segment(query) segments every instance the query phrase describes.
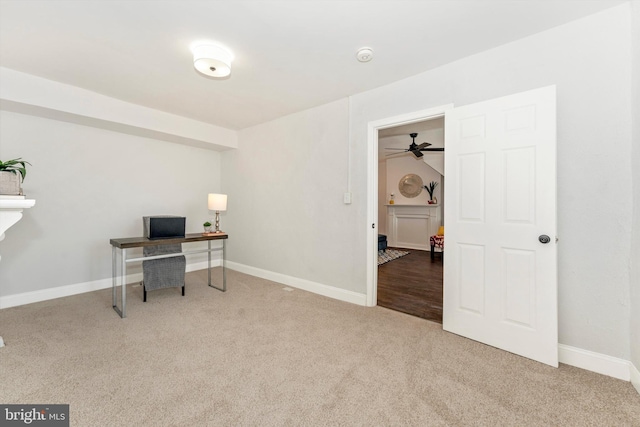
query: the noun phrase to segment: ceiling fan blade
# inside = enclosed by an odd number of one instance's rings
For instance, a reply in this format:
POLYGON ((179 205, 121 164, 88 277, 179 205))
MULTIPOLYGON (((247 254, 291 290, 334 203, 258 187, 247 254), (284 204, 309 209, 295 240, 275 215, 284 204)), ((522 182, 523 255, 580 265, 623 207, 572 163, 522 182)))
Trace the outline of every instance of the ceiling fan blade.
POLYGON ((421 149, 421 151, 434 152, 442 152, 446 150, 443 148, 423 148, 425 149, 421 149))
POLYGON ((423 157, 423 153, 419 150, 413 150, 411 151, 415 156, 417 158, 423 157))
POLYGON ((385 149, 392 150, 398 150, 409 151, 409 150, 401 148, 391 148, 385 147, 385 149))
POLYGON ((433 144, 426 142, 421 143, 420 145, 416 146, 416 149, 420 150, 427 147, 432 145, 433 144))

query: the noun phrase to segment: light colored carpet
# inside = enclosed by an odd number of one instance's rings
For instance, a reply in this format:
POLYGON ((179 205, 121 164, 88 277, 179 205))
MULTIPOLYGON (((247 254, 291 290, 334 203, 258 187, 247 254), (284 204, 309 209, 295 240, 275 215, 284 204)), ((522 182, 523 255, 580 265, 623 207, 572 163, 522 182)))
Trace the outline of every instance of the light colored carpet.
POLYGON ((71 426, 336 426, 406 425, 423 426, 638 426, 640 419, 640 397, 629 383, 564 365, 556 369, 444 332, 439 324, 382 308, 361 307, 298 290, 285 291, 283 285, 228 271, 228 293, 206 287, 206 271, 187 274, 187 296, 181 297, 178 288, 149 292, 147 303, 141 303, 142 288, 129 286, 129 316, 123 320, 112 310, 109 289, 0 311, 0 330, 8 346, 0 350, 0 403, 70 403, 71 426))
POLYGON ((408 255, 410 252, 396 249, 389 249, 384 250, 378 250, 378 266, 379 266, 388 262, 399 258, 408 255))

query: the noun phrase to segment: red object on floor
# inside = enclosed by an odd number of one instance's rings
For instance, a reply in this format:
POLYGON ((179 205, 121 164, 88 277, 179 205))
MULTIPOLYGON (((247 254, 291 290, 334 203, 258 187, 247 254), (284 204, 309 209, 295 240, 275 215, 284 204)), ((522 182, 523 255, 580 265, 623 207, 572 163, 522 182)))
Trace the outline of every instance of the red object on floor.
POLYGON ((431 258, 433 261, 436 250, 435 252, 436 247, 440 249, 439 253, 440 251, 443 257, 444 248, 444 236, 442 235, 434 235, 430 237, 431 254, 431 258))

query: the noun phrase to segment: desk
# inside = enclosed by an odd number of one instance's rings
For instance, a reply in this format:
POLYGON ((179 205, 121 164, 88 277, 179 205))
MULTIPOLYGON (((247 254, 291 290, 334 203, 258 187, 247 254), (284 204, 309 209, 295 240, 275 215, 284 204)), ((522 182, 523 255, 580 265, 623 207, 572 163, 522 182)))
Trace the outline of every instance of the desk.
POLYGON ((112 286, 113 308, 122 318, 126 318, 126 264, 128 263, 179 256, 189 254, 201 253, 208 252, 208 286, 212 287, 224 292, 226 291, 225 250, 225 243, 229 236, 225 233, 212 233, 205 235, 201 233, 192 233, 183 237, 152 240, 144 237, 122 238, 109 239, 112 246, 112 286), (199 242, 202 241, 207 241, 208 249, 196 250, 160 255, 132 258, 126 259, 127 249, 138 248, 146 246, 155 246, 171 244, 199 242), (213 286, 211 282, 211 252, 222 251, 222 262, 223 284, 222 288, 213 286), (121 310, 117 305, 117 250, 120 250, 121 274, 121 310), (222 248, 211 248, 211 240, 222 240, 222 248))

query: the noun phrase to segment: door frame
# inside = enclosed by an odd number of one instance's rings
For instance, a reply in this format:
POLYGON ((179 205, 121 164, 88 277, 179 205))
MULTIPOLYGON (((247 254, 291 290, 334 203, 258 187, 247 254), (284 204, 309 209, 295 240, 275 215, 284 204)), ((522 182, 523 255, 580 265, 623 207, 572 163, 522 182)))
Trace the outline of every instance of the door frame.
MULTIPOLYGON (((377 306, 377 255, 378 207, 378 131, 384 129, 444 117, 447 111, 453 109, 454 105, 452 103, 426 109, 381 119, 369 122, 367 132, 368 153, 367 168, 367 225, 368 229, 367 238, 367 283, 366 306, 377 306)), ((442 217, 444 218, 444 211, 442 217)))

